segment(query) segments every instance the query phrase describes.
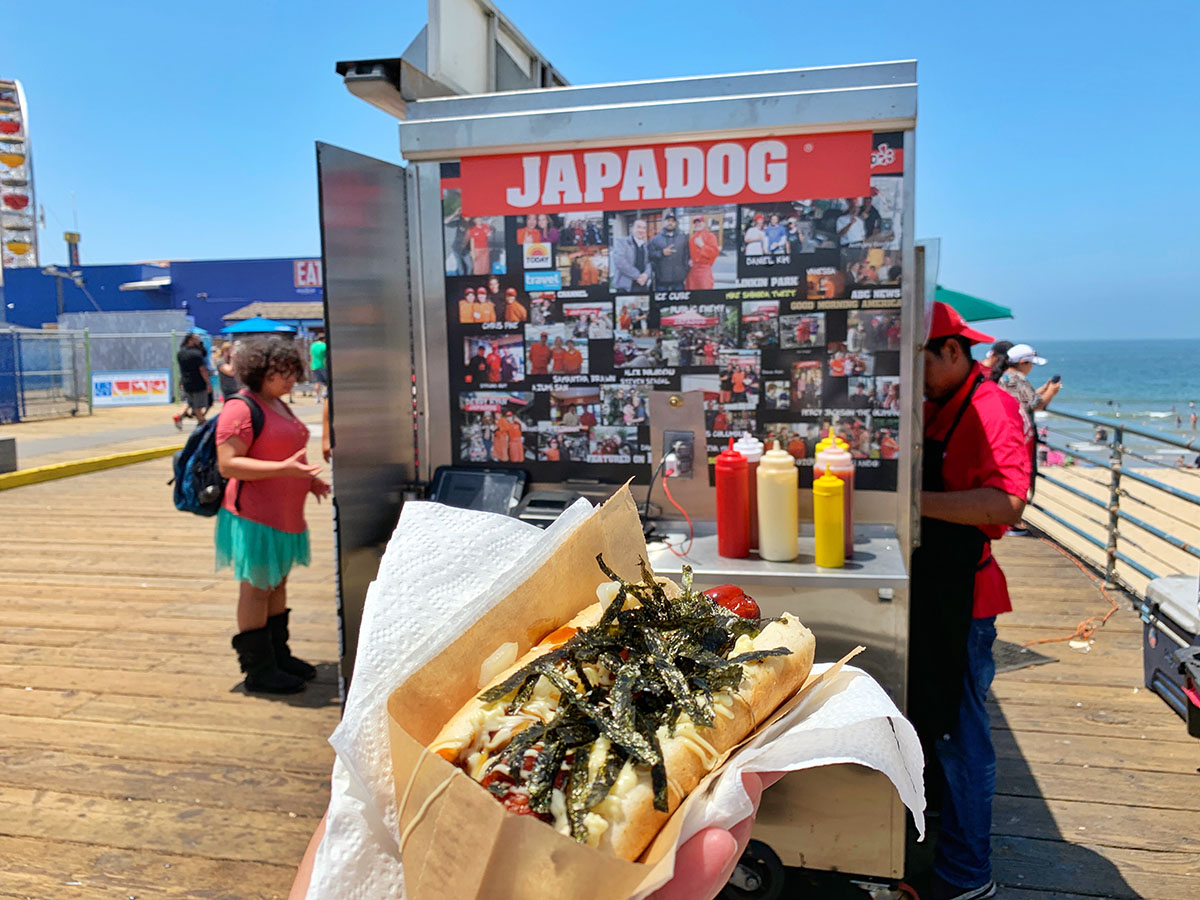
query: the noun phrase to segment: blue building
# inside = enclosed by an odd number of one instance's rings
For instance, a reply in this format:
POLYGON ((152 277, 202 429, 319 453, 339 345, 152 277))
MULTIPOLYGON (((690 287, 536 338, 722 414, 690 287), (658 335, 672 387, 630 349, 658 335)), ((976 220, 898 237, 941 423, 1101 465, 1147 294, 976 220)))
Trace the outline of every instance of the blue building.
POLYGON ((255 302, 296 304, 305 301, 324 302, 321 260, 308 258, 193 261, 81 266, 70 271, 81 273, 77 283, 69 278, 58 279, 38 268, 7 269, 4 274, 4 317, 8 324, 36 328, 56 322, 59 312, 77 312, 181 309, 193 317, 197 326, 215 334, 227 324, 223 317, 255 302))

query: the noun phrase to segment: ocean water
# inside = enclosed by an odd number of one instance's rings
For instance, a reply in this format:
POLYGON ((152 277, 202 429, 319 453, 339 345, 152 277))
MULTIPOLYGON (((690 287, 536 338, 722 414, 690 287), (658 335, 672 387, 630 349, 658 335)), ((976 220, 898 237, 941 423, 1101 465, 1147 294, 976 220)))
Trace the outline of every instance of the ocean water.
MULTIPOLYGON (((1062 375, 1062 388, 1050 407, 1064 412, 1115 420, 1160 436, 1186 441, 1194 440, 1200 450, 1200 432, 1191 431, 1189 403, 1196 403, 1196 412, 1200 414, 1200 338, 1165 340, 1042 341, 1030 342, 1047 363, 1031 372, 1030 380, 1038 387, 1055 374, 1062 375)), ((1038 422, 1063 429, 1065 436, 1086 439, 1087 425, 1048 417, 1038 422)), ((995 335, 1017 340, 1019 334, 999 326, 1004 323, 989 323, 995 335)), ((1127 442, 1149 450, 1154 443, 1131 437, 1127 442)), ((1181 452, 1158 445, 1173 460, 1181 452)))

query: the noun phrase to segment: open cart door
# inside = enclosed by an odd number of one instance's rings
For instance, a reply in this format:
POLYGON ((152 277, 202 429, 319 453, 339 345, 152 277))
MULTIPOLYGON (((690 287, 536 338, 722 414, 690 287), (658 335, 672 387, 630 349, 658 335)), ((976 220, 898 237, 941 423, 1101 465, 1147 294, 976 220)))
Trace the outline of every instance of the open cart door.
POLYGON ((331 413, 335 449, 334 506, 342 676, 347 687, 352 673, 364 600, 384 547, 396 523, 405 489, 416 473, 412 373, 412 332, 408 253, 408 210, 405 168, 317 142, 317 158, 331 413))

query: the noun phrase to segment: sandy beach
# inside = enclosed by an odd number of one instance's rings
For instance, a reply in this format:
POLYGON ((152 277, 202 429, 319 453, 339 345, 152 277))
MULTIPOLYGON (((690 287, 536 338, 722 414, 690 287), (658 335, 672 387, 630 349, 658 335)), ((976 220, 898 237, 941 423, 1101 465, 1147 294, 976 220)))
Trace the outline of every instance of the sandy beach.
MULTIPOLYGON (((1107 470, 1083 466, 1042 468, 1038 481, 1035 502, 1104 543, 1107 539, 1108 505, 1111 475, 1107 470), (1051 482, 1049 477, 1104 503, 1104 507, 1097 506, 1051 482)), ((1119 500, 1120 511, 1196 547, 1200 547, 1200 507, 1129 477, 1122 477, 1119 500)), ((1200 574, 1200 558, 1175 547, 1132 522, 1121 519, 1118 530, 1118 551, 1158 575, 1200 574)), ((1105 562, 1105 552, 1036 509, 1029 508, 1026 520, 1084 559, 1103 569, 1105 562)), ((1200 497, 1200 471, 1145 468, 1131 472, 1200 497)), ((1149 579, 1131 566, 1118 560, 1116 571, 1121 580, 1143 595, 1149 579)))

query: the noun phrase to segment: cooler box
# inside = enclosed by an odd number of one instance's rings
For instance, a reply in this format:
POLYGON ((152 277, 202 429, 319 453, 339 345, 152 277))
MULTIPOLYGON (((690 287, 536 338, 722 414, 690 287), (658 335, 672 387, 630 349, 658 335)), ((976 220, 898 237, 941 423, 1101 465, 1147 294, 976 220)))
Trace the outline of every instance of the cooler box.
POLYGON ((1139 609, 1144 626, 1143 645, 1145 685, 1160 695, 1186 722, 1189 718, 1189 701, 1186 684, 1176 653, 1183 648, 1200 646, 1200 609, 1198 605, 1198 585, 1196 576, 1174 575, 1156 579, 1149 584, 1146 596, 1139 609))

